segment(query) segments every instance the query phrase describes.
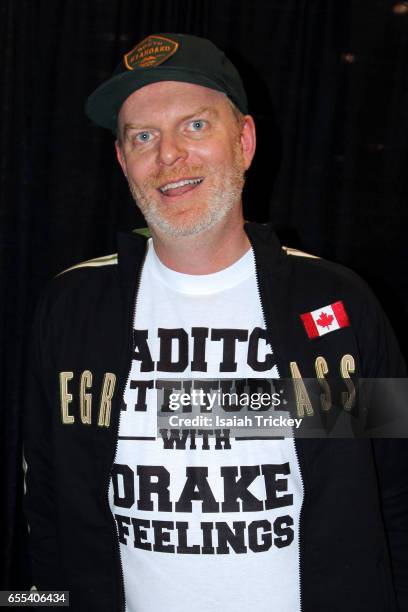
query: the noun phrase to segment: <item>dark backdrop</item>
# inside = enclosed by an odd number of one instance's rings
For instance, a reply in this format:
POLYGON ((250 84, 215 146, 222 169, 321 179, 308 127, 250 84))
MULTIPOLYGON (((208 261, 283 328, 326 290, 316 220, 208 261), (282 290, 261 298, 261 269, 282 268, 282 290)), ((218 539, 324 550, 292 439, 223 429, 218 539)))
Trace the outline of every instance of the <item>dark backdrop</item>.
POLYGON ((144 224, 133 204, 114 158, 112 135, 89 123, 83 113, 84 98, 110 74, 122 54, 148 33, 177 31, 207 36, 226 50, 244 75, 259 134, 259 153, 248 179, 245 197, 246 217, 252 220, 273 220, 285 243, 345 264, 357 270, 373 286, 392 321, 404 350, 408 350, 406 313, 408 301, 407 275, 405 269, 407 214, 408 3, 387 0, 49 0, 1 0, 0 7, 1 124, 0 159, 1 320, 0 335, 2 350, 0 374, 1 411, 0 460, 2 468, 1 588, 24 587, 29 583, 25 561, 25 528, 21 512, 22 485, 21 460, 21 399, 28 331, 35 301, 46 280, 61 270, 81 260, 115 251, 115 231, 144 224))

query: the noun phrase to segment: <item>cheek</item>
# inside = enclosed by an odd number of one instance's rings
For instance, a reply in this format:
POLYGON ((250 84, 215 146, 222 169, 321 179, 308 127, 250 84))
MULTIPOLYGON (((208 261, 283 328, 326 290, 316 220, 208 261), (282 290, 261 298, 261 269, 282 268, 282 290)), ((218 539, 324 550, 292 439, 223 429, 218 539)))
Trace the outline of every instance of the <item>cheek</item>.
POLYGON ((127 174, 127 178, 131 180, 138 185, 141 185, 152 176, 152 171, 147 164, 142 161, 135 163, 134 162, 130 163, 126 166, 127 174))
POLYGON ((192 167, 202 168, 206 169, 212 173, 223 167, 226 162, 228 163, 230 153, 224 149, 222 152, 218 147, 209 146, 195 151, 191 151, 188 159, 185 164, 192 167))
POLYGON ((225 165, 229 163, 233 160, 235 151, 234 144, 231 140, 226 140, 228 141, 217 143, 219 144, 214 145, 208 153, 208 155, 210 162, 225 165))

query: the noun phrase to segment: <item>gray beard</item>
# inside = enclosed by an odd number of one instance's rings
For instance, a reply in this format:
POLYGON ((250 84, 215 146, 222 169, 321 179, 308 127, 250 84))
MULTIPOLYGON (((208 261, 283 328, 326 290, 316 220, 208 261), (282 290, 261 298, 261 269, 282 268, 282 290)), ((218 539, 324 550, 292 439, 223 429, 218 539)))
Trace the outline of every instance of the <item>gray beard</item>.
POLYGON ((236 151, 232 166, 220 178, 219 176, 207 195, 206 208, 192 221, 182 223, 176 220, 172 221, 165 216, 155 200, 147 196, 145 191, 128 178, 128 182, 131 194, 142 213, 148 225, 166 235, 175 237, 196 235, 213 227, 226 216, 241 199, 244 182, 244 171, 241 151, 236 151))

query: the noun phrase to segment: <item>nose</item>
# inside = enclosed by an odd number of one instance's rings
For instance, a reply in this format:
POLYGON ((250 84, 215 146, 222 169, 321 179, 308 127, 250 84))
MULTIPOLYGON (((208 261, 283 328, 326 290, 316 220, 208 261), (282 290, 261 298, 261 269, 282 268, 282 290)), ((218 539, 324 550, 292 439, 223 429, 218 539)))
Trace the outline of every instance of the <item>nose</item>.
POLYGON ((188 154, 185 144, 180 135, 171 132, 169 133, 162 133, 160 143, 158 154, 159 158, 159 163, 163 165, 170 166, 181 160, 183 161, 187 158, 188 154))

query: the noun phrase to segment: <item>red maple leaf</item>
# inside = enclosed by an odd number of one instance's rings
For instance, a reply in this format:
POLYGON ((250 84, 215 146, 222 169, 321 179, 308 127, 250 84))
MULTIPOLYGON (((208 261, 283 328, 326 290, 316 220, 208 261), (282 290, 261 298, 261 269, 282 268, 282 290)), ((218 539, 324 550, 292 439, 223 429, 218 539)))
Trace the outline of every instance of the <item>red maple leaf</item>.
POLYGON ((324 327, 329 327, 333 321, 334 317, 324 312, 322 312, 319 317, 319 319, 316 319, 316 322, 319 326, 324 327))

